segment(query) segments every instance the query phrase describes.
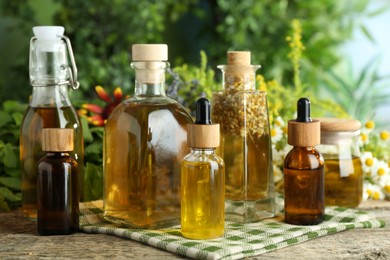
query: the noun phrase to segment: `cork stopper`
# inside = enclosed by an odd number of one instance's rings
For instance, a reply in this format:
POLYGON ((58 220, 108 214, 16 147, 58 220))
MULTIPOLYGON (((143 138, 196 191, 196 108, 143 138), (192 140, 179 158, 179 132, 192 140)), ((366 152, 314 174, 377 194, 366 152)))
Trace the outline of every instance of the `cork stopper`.
POLYGON ((212 124, 210 117, 210 104, 207 98, 200 98, 196 104, 196 120, 194 124, 188 124, 187 129, 187 142, 189 147, 194 148, 215 148, 219 146, 220 142, 220 124, 212 124))
POLYGON ((247 66, 251 65, 251 55, 250 51, 228 51, 227 54, 227 65, 232 65, 247 66))
POLYGON ((74 129, 68 129, 50 128, 46 128, 42 130, 42 149, 43 151, 52 152, 64 152, 73 151, 74 147, 74 129))
POLYGON ((165 44, 136 44, 132 45, 132 60, 135 61, 167 61, 168 59, 168 46, 165 44))
POLYGON ((304 147, 309 147, 314 146, 320 144, 320 120, 312 120, 310 116, 310 103, 309 99, 305 98, 300 98, 297 103, 297 113, 298 115, 296 120, 290 120, 288 123, 288 144, 293 146, 304 147))
POLYGON ((354 132, 361 129, 361 122, 358 120, 354 119, 350 119, 330 118, 317 118, 320 122, 321 126, 321 132, 354 132))

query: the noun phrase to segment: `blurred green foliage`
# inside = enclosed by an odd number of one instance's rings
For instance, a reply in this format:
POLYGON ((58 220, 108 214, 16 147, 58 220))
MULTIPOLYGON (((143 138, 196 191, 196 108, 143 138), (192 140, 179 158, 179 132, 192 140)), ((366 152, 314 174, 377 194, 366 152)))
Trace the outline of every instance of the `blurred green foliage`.
MULTIPOLYGON (((356 74, 353 71, 353 66, 350 61, 345 64, 339 64, 345 66, 338 66, 330 70, 322 79, 323 84, 327 86, 322 92, 333 99, 338 104, 344 108, 348 115, 361 121, 361 122, 365 122, 374 118, 377 108, 384 104, 390 100, 390 94, 386 91, 389 87, 390 75, 383 76, 378 73, 381 60, 380 56, 376 56, 367 62, 363 69, 356 74)), ((377 121, 378 125, 385 124, 383 125, 389 126, 389 122, 383 122, 377 121)))
POLYGON ((269 79, 273 78, 286 85, 292 82, 292 69, 287 59, 288 47, 285 42, 290 22, 294 18, 301 20, 304 33, 304 40, 307 50, 303 57, 302 81, 311 86, 317 86, 319 75, 325 72, 323 68, 331 68, 341 58, 334 49, 351 36, 352 29, 359 25, 369 37, 368 30, 361 24, 356 24, 356 16, 367 15, 368 0, 347 0, 343 1, 331 0, 314 1, 272 0, 210 0, 191 0, 137 1, 115 0, 88 1, 66 0, 21 0, 19 1, 0 1, 0 15, 8 21, 2 34, 15 35, 17 44, 7 46, 20 49, 13 59, 4 61, 7 67, 4 77, 0 77, 0 86, 3 92, 0 98, 0 102, 11 98, 26 101, 31 90, 28 86, 28 56, 29 40, 32 35, 31 27, 47 21, 47 17, 42 18, 43 9, 54 14, 50 24, 64 25, 66 35, 70 37, 78 65, 81 90, 73 94, 72 100, 91 99, 93 87, 98 84, 113 88, 120 85, 126 94, 131 94, 132 84, 132 73, 129 67, 131 44, 136 43, 152 43, 165 42, 169 45, 170 59, 176 67, 185 63, 190 66, 200 62, 199 51, 206 50, 209 66, 215 70, 217 64, 225 64, 226 50, 251 50, 253 63, 263 65, 262 73, 269 79))
POLYGON ((20 205, 21 199, 21 186, 19 164, 19 139, 20 127, 25 109, 26 107, 15 101, 5 101, 0 112, 0 211, 5 210, 9 210, 13 207, 20 205))

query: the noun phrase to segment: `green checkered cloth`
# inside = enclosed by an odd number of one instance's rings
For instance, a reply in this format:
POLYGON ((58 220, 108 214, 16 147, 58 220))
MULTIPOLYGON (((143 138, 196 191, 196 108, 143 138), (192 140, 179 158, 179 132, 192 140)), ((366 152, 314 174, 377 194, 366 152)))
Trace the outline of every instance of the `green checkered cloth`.
POLYGON ((319 237, 355 228, 378 228, 386 226, 384 221, 377 220, 373 214, 359 210, 336 207, 327 207, 325 213, 325 221, 319 225, 307 226, 297 226, 284 223, 282 217, 271 218, 257 223, 243 224, 230 222, 226 222, 225 229, 225 235, 220 238, 209 240, 192 240, 184 238, 181 234, 180 230, 180 226, 157 230, 145 230, 124 228, 114 224, 106 222, 103 218, 102 201, 80 203, 80 222, 81 230, 87 233, 99 233, 108 234, 136 241, 177 254, 197 259, 236 259, 258 255, 296 244, 319 237))

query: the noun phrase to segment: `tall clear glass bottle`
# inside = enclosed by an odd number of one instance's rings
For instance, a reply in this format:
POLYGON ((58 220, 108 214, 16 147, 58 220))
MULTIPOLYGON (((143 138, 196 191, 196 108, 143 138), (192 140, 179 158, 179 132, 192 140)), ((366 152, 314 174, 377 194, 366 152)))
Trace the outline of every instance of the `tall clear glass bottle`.
POLYGON ((169 65, 166 61, 168 55, 167 44, 134 44, 132 48, 132 66, 135 70, 135 92, 133 96, 116 107, 108 119, 105 127, 104 146, 104 218, 110 221, 137 228, 158 228, 180 223, 180 164, 183 158, 189 151, 187 144, 187 124, 192 122, 192 118, 184 108, 174 100, 166 96, 164 87, 165 83, 165 71, 169 65))
POLYGON ((73 89, 77 89, 79 85, 77 81, 77 71, 69 39, 63 35, 65 28, 58 26, 39 26, 32 28, 35 36, 31 39, 30 46, 30 81, 33 88, 32 94, 29 105, 25 113, 21 127, 20 136, 20 152, 22 183, 22 207, 23 215, 36 220, 37 214, 37 181, 38 161, 46 154, 42 150, 41 136, 43 128, 70 128, 74 129, 74 151, 70 153, 77 161, 80 171, 79 177, 80 191, 82 191, 83 179, 83 159, 84 153, 82 128, 77 114, 70 101, 67 88, 71 85, 73 89), (71 61, 71 68, 68 64, 68 54, 71 61))
POLYGON ((212 116, 213 122, 221 124, 221 144, 217 152, 223 159, 225 163, 226 175, 226 219, 245 223, 257 221, 261 219, 273 217, 275 209, 271 144, 266 93, 255 89, 255 72, 260 66, 250 64, 250 52, 227 52, 227 65, 217 66, 222 70, 223 78, 223 90, 213 94, 213 103, 212 116))

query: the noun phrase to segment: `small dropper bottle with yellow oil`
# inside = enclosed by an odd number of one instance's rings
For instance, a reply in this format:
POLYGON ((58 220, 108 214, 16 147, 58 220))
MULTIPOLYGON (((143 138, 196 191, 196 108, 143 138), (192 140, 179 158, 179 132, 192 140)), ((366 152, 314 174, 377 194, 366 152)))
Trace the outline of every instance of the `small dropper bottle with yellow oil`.
POLYGON ((205 98, 200 98, 196 104, 196 119, 195 124, 188 124, 187 127, 188 134, 187 141, 191 151, 182 161, 181 170, 181 231, 183 236, 192 239, 211 239, 219 237, 224 234, 225 211, 225 170, 223 160, 215 154, 215 150, 219 145, 220 141, 219 130, 219 124, 212 124, 210 118, 210 102, 205 98))

